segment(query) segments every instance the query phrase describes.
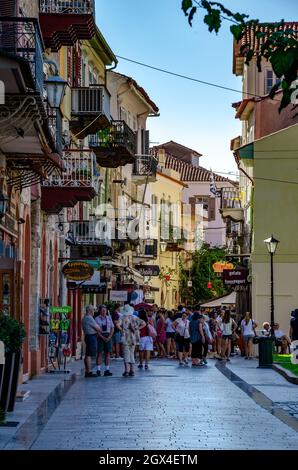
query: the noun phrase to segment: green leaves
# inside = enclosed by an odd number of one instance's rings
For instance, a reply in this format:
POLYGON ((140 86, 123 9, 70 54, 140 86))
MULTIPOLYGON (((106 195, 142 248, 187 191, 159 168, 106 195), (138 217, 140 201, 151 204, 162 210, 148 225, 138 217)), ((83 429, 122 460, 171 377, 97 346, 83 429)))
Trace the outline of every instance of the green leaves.
POLYGON ((197 10, 197 7, 192 7, 189 14, 188 19, 188 21, 190 25, 191 27, 192 25, 193 18, 197 10))
POLYGON ((230 28, 230 30, 234 37, 237 41, 237 42, 241 40, 244 35, 244 29, 242 25, 232 25, 230 28))
POLYGON ((188 10, 193 7, 193 3, 192 0, 182 0, 182 5, 181 7, 186 17, 187 15, 188 17, 188 10))
POLYGON ((222 23, 220 15, 220 12, 221 11, 212 9, 204 18, 204 22, 208 25, 208 30, 211 32, 216 31, 214 32, 218 33, 222 23))
POLYGON ((278 49, 272 52, 270 60, 271 64, 272 64, 273 70, 277 77, 280 78, 284 75, 286 71, 290 69, 294 63, 294 62, 298 60, 298 50, 293 48, 284 51, 279 49, 278 49))

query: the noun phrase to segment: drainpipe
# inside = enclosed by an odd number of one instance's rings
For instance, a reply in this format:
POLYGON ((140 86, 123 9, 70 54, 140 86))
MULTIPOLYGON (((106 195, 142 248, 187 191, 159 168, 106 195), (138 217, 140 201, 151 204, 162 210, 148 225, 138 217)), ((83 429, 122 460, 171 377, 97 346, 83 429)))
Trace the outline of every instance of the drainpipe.
POLYGON ((238 155, 238 152, 236 151, 233 153, 235 161, 237 165, 237 167, 239 170, 240 171, 250 180, 253 186, 254 186, 254 180, 247 174, 243 168, 241 168, 240 163, 240 159, 238 155))
POLYGON ((107 72, 112 71, 117 67, 118 63, 117 59, 113 61, 114 63, 114 65, 109 68, 105 68, 105 87, 107 84, 107 72))

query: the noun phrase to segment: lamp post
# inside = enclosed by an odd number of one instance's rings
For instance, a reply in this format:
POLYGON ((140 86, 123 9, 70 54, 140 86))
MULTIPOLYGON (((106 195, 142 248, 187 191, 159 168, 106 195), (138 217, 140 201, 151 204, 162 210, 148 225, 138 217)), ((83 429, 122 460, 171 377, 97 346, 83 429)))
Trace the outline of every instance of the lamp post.
POLYGON ((167 247, 167 242, 165 241, 160 241, 160 248, 161 252, 165 252, 167 247))
POLYGON ((273 234, 271 237, 265 240, 264 241, 265 244, 270 255, 271 277, 271 283, 270 281, 271 289, 271 337, 274 338, 274 322, 275 324, 274 317, 274 287, 273 266, 273 257, 276 251, 279 241, 273 237, 273 234))
POLYGON ((64 97, 66 89, 67 83, 64 79, 57 75, 56 76, 52 76, 48 78, 45 82, 46 87, 47 91, 47 95, 49 104, 52 108, 56 108, 56 109, 60 108, 60 106, 64 97))

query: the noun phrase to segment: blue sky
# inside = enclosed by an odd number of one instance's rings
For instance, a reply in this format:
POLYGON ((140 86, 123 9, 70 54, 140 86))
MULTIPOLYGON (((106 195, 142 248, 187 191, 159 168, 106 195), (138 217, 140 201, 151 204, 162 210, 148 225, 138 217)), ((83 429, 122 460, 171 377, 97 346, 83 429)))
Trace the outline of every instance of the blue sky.
MULTIPOLYGON (((195 19, 193 28, 189 27, 181 8, 181 0, 96 0, 97 16, 97 24, 116 55, 120 55, 134 60, 206 81, 241 90, 241 79, 232 75, 232 36, 229 30, 230 23, 225 21, 218 35, 210 34, 201 17, 195 19)), ((240 100, 242 94, 214 88, 157 72, 119 59, 117 71, 134 77, 146 90, 160 108, 160 117, 148 119, 148 127, 151 131, 150 140, 155 143, 161 143, 173 140, 196 150, 203 154, 200 165, 222 172, 235 172, 235 166, 232 154, 229 148, 231 139, 241 134, 241 126, 239 121, 235 119, 231 104, 240 100)), ((263 21, 298 20, 298 5, 296 0, 223 0, 224 5, 232 10, 249 14, 251 18, 258 18, 263 21)))

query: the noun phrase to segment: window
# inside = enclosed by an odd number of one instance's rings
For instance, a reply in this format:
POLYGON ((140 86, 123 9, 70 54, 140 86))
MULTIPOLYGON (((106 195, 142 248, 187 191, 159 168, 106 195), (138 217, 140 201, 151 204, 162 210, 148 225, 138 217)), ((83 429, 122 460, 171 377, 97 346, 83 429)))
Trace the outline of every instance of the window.
POLYGON ((270 92, 272 88, 275 84, 280 83, 280 79, 277 79, 272 69, 266 69, 265 74, 265 95, 270 93, 270 92))

